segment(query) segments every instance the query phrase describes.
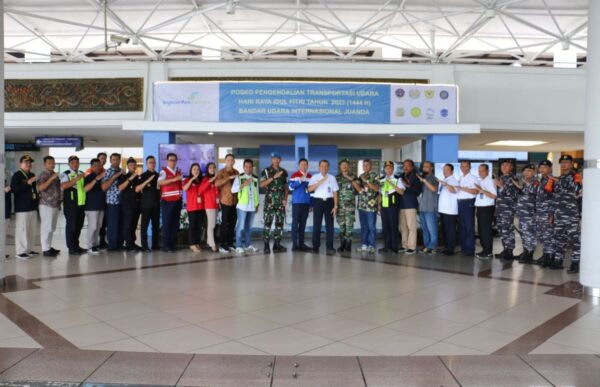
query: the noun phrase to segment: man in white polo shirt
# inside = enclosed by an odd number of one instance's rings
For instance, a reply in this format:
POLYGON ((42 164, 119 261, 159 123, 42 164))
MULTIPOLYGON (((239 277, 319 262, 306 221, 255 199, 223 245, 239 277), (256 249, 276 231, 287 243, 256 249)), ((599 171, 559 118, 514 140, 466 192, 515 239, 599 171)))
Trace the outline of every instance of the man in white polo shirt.
POLYGON ((318 253, 320 245, 321 226, 324 216, 326 227, 326 244, 327 254, 331 255, 335 254, 335 250, 333 246, 333 237, 334 217, 337 212, 339 187, 335 177, 329 174, 329 163, 326 159, 319 162, 319 168, 320 172, 312 176, 309 182, 308 191, 313 193, 314 202, 313 209, 313 231, 312 236, 313 248, 313 252, 318 253))
POLYGON ((493 258, 493 234, 492 223, 495 206, 495 202, 497 191, 495 182, 489 174, 489 167, 486 163, 479 166, 479 181, 475 186, 478 191, 475 201, 475 205, 477 209, 478 232, 482 251, 476 254, 477 259, 488 260, 493 258))
POLYGON ((458 197, 458 216, 461 246, 462 252, 465 256, 474 256, 475 244, 475 209, 474 204, 476 196, 479 192, 475 186, 477 179, 470 173, 471 165, 471 161, 463 161, 460 163, 461 177, 459 178, 458 197))
POLYGON ((446 164, 443 168, 444 179, 439 180, 439 185, 438 212, 441 218, 445 247, 443 254, 447 256, 451 256, 455 254, 455 243, 458 212, 458 203, 457 198, 458 186, 458 182, 454 176, 454 166, 451 164, 446 164))

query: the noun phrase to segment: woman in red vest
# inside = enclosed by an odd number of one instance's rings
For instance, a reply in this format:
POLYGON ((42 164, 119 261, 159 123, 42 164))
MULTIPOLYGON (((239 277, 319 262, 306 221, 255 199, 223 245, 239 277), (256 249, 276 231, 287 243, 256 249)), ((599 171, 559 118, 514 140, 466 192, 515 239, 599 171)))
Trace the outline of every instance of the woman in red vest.
POLYGON ((181 172, 177 167, 177 156, 174 152, 167 155, 167 166, 161 170, 158 180, 158 185, 161 191, 161 207, 163 226, 163 251, 170 252, 174 252, 176 249, 177 236, 179 229, 180 215, 183 190, 182 189, 182 176, 181 172))
POLYGON ((215 163, 211 162, 206 165, 206 174, 201 182, 198 192, 202 197, 207 219, 207 243, 213 252, 217 252, 218 248, 216 245, 214 237, 214 231, 216 224, 216 220, 219 207, 218 196, 219 198, 219 189, 216 187, 214 182, 216 178, 216 167, 215 163))
POLYGON ((186 193, 186 207, 188 215, 189 224, 188 233, 188 240, 190 248, 193 252, 200 252, 200 247, 199 245, 203 221, 206 215, 205 215, 203 198, 199 191, 202 178, 202 173, 200 165, 197 163, 193 163, 190 168, 188 178, 186 178, 183 184, 183 189, 186 193))

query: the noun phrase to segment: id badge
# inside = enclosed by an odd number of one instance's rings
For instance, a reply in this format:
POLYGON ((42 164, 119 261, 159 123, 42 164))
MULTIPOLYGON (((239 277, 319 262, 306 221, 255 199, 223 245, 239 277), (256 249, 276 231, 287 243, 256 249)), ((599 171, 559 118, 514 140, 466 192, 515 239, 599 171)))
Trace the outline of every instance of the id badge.
POLYGON ((201 196, 197 196, 197 204, 201 204, 202 203, 202 199, 201 196))
POLYGON ((352 186, 351 183, 348 183, 347 185, 347 189, 350 190, 352 186))
POLYGON ((328 188, 328 193, 331 194, 332 193, 332 189, 329 185, 328 187, 327 190, 328 188))
POLYGON ((35 200, 37 199, 37 194, 34 192, 32 192, 32 199, 35 200))

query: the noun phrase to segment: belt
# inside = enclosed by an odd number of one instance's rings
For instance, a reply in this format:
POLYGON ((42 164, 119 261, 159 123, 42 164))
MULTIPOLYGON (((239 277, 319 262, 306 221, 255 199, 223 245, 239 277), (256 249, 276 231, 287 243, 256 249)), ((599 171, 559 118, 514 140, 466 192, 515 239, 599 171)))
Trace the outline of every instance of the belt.
POLYGON ((458 199, 458 201, 470 201, 475 200, 475 198, 472 198, 468 199, 458 199))
POLYGON ((323 198, 314 197, 314 199, 319 200, 325 201, 332 200, 333 200, 333 197, 323 198))

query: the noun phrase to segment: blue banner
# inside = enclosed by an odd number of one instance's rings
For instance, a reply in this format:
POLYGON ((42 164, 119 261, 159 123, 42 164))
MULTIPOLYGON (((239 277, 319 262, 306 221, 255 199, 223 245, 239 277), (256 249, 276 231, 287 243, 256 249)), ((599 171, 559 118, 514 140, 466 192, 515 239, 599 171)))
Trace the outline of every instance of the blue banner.
POLYGON ((390 85, 380 84, 306 83, 264 83, 244 83, 220 83, 220 101, 219 122, 291 122, 314 123, 390 123, 390 85))

